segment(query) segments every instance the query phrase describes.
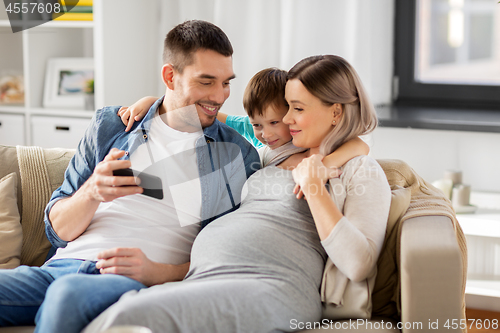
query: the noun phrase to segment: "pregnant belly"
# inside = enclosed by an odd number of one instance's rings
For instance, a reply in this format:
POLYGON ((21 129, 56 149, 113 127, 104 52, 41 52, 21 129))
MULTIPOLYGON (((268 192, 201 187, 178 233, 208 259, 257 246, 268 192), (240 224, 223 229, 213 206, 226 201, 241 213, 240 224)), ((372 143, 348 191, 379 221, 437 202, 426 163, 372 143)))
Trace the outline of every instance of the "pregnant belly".
POLYGON ((227 274, 241 274, 246 276, 258 274, 267 276, 300 275, 307 272, 321 275, 324 259, 317 249, 319 242, 316 232, 306 225, 301 227, 287 225, 280 222, 274 217, 246 212, 241 214, 229 214, 213 222, 201 231, 193 245, 191 257, 191 270, 189 276, 193 277, 220 276, 227 274), (311 238, 315 244, 311 246, 311 238))

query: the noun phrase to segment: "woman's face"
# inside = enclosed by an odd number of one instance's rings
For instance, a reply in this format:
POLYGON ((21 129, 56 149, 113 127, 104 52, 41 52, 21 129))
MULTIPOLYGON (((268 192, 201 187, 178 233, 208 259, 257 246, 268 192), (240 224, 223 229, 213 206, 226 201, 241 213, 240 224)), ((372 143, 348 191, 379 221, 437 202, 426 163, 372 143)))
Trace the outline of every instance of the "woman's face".
POLYGON ((289 105, 289 109, 282 121, 289 126, 293 140, 293 144, 298 147, 310 148, 312 153, 318 153, 320 144, 325 137, 333 128, 333 121, 336 119, 334 113, 334 105, 330 106, 323 104, 321 100, 310 93, 305 87, 299 79, 292 79, 286 83, 285 97, 289 105))

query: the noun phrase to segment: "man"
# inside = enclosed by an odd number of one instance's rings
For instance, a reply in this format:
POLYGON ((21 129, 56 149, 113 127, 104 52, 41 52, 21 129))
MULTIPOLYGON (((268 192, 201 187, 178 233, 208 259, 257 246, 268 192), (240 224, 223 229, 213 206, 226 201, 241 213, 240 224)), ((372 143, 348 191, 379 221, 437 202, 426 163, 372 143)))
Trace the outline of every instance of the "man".
POLYGON ((216 115, 229 94, 229 83, 234 77, 232 66, 232 47, 226 35, 215 25, 202 21, 188 21, 177 26, 168 33, 165 42, 162 78, 167 87, 165 95, 154 104, 146 117, 127 132, 117 115, 118 107, 108 107, 98 110, 67 169, 62 187, 55 191, 46 209, 45 223, 47 236, 53 245, 59 248, 54 256, 42 267, 22 267, 0 273, 0 326, 37 324, 36 332, 80 332, 87 323, 112 304, 125 292, 171 281, 182 280, 189 268, 189 254, 192 242, 201 228, 217 217, 238 208, 243 182, 260 166, 258 155, 254 148, 233 130, 216 120, 216 115), (145 178, 129 176, 113 176, 114 171, 131 167, 145 174, 158 176, 163 184, 160 188, 164 199, 152 198, 140 194, 157 184, 143 184, 144 188, 137 186, 135 182, 145 178))

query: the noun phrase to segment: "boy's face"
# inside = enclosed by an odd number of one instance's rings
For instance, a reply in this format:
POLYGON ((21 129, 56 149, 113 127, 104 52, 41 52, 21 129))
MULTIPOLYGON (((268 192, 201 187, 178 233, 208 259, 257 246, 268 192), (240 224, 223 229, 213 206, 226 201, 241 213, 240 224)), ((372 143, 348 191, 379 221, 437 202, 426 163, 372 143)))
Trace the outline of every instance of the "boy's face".
POLYGON ((263 115, 259 115, 257 114, 250 118, 250 122, 252 123, 255 137, 264 144, 269 146, 271 149, 275 149, 290 141, 292 138, 288 125, 284 124, 282 120, 287 112, 287 109, 284 105, 279 107, 272 105, 268 105, 263 111, 263 115))

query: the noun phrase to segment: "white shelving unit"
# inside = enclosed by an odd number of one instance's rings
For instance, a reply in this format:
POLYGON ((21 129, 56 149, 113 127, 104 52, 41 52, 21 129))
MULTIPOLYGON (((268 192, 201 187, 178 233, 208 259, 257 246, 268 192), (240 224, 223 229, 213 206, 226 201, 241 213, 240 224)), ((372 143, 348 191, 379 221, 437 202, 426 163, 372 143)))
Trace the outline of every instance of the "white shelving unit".
POLYGON ((468 249, 468 276, 466 290, 466 301, 467 307, 500 312, 500 210, 483 208, 479 208, 475 214, 458 214, 457 217, 467 239, 468 249))
POLYGON ((12 33, 6 12, 2 9, 0 13, 0 45, 7 45, 0 50, 0 74, 15 74, 22 75, 24 79, 25 91, 24 105, 0 105, 0 144, 38 145, 44 147, 54 147, 75 148, 94 112, 81 110, 64 110, 43 108, 43 96, 47 62, 50 58, 61 57, 94 57, 93 46, 93 30, 94 22, 49 22, 18 33, 12 33))
POLYGON ((86 57, 94 59, 95 94, 95 107, 99 108, 108 105, 129 105, 144 95, 157 95, 161 67, 157 64, 163 40, 159 39, 158 19, 159 0, 144 1, 126 0, 94 0, 94 21, 51 21, 21 32, 13 33, 4 7, 0 5, 0 76, 7 74, 23 75, 25 88, 25 99, 23 105, 10 105, 0 104, 0 144, 17 145, 35 145, 49 148, 54 147, 75 148, 94 112, 80 109, 49 109, 43 107, 43 98, 47 61, 52 58, 73 57, 86 57))

